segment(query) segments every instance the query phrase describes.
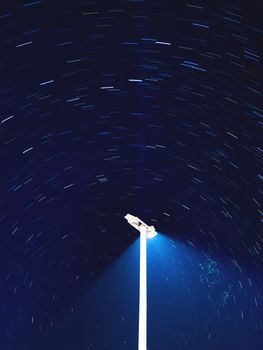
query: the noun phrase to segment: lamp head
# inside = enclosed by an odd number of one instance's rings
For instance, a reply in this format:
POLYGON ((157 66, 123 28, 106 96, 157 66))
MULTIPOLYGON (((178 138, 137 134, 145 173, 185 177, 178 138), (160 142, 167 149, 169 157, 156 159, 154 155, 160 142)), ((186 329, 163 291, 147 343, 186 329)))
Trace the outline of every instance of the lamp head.
POLYGON ((126 214, 124 218, 127 219, 128 223, 134 227, 141 232, 143 228, 144 229, 146 230, 146 234, 148 239, 151 239, 157 235, 157 233, 154 227, 155 226, 149 226, 137 217, 134 216, 130 214, 126 214))

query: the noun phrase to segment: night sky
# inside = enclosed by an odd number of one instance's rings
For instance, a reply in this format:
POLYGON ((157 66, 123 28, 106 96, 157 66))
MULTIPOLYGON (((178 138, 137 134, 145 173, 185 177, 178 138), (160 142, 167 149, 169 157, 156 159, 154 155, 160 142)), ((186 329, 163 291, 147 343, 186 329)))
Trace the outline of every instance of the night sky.
POLYGON ((133 350, 137 349, 139 278, 139 234, 123 217, 129 213, 156 227, 159 235, 148 242, 148 350, 263 350, 263 273, 262 186, 263 56, 263 0, 233 1, 143 1, 139 0, 115 1, 12 1, 2 0, 0 12, 0 299, 0 350, 133 350))

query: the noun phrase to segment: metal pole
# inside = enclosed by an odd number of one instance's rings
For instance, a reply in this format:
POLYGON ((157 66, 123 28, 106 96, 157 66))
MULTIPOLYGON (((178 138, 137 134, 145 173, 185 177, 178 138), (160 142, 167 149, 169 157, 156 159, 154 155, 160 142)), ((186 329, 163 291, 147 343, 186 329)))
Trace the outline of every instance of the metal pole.
POLYGON ((141 227, 140 230, 140 284, 139 307, 139 324, 138 345, 138 350, 147 350, 147 236, 145 227, 141 227))

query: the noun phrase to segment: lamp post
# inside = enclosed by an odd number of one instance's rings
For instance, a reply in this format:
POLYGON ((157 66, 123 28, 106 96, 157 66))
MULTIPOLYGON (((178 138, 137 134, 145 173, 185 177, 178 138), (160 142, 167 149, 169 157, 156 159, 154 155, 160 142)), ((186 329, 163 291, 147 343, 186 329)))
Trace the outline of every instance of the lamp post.
POLYGON ((125 217, 130 225, 131 225, 140 231, 140 276, 139 299, 139 313, 138 346, 138 350, 147 350, 147 239, 151 239, 157 235, 154 226, 148 226, 141 220, 137 217, 127 214, 125 217))

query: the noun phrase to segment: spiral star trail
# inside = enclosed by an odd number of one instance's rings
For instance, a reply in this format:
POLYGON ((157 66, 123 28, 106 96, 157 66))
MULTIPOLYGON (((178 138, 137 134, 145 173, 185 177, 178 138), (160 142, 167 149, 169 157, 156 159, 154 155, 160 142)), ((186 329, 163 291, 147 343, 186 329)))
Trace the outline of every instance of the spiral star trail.
POLYGON ((263 346, 263 300, 262 169, 263 67, 262 63, 263 45, 262 1, 144 1, 138 0, 116 1, 65 1, 3 1, 0 12, 0 160, 1 164, 0 183, 0 348, 4 350, 38 350, 137 349, 139 253, 138 234, 124 222, 123 216, 130 212, 156 228, 159 234, 148 246, 148 349, 153 350, 261 350, 263 346))

